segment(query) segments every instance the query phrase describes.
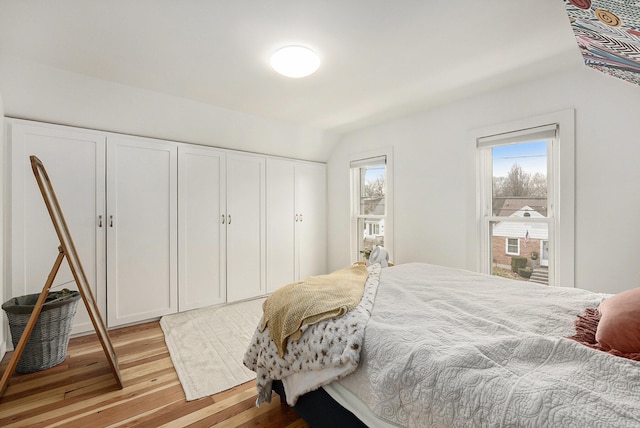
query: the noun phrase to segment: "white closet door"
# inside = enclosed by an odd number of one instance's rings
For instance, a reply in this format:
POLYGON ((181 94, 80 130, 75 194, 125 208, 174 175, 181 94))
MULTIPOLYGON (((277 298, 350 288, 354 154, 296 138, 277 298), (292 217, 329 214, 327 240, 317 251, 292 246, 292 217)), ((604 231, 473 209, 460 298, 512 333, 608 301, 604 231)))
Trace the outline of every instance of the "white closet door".
POLYGON ((227 154, 227 161, 227 301, 231 302, 258 296, 265 294, 265 179, 265 158, 253 155, 227 154))
POLYGON ((296 164, 296 212, 299 217, 296 224, 297 256, 298 279, 304 279, 308 277, 327 273, 327 268, 326 195, 326 169, 324 165, 309 164, 300 162, 296 164))
POLYGON ((266 270, 267 278, 266 291, 270 293, 296 280, 295 255, 295 228, 296 224, 295 201, 295 162, 291 161, 269 158, 267 162, 267 259, 266 270))
MULTIPOLYGON (((11 163, 11 240, 9 252, 11 271, 11 284, 9 293, 14 297, 41 292, 58 254, 59 242, 30 165, 29 155, 35 155, 42 161, 48 174, 66 220, 84 270, 101 313, 105 315, 105 234, 104 230, 105 200, 105 136, 95 133, 59 126, 30 124, 18 121, 10 123, 11 163), (101 228, 99 221, 101 215, 103 223, 101 228)), ((59 290, 63 288, 77 289, 66 259, 56 276, 52 290, 59 290)), ((92 330, 93 326, 82 302, 80 302, 72 330, 74 334, 92 330)))
POLYGON ((177 145, 171 142, 130 137, 109 136, 107 143, 107 253, 108 327, 150 319, 177 311, 177 145))
POLYGON ((226 179, 224 151, 187 145, 178 147, 178 205, 179 213, 178 218, 179 226, 178 230, 179 310, 183 311, 226 302, 226 208, 225 193, 226 179))

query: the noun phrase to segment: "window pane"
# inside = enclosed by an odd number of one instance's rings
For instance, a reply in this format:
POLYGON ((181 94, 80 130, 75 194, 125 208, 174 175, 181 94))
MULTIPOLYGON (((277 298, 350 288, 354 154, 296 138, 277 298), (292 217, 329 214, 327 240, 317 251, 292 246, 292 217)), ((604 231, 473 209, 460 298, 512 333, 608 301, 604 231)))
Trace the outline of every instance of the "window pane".
POLYGON ((359 252, 359 260, 365 259, 360 251, 367 249, 371 249, 377 245, 384 246, 384 219, 359 218, 358 221, 358 229, 362 232, 358 250, 359 252))
POLYGON ((540 141, 496 146, 491 148, 492 164, 492 210, 494 216, 547 217, 547 197, 548 193, 547 166, 547 140, 540 141))
POLYGON ((549 254, 548 225, 544 223, 521 221, 490 222, 492 274, 520 280, 536 282, 548 285, 549 254), (519 260, 512 263, 515 258, 519 260), (520 271, 519 266, 525 270, 520 271))
POLYGON ((385 165, 373 165, 359 168, 360 174, 360 215, 385 215, 385 165))
POLYGON ((515 238, 507 238, 507 254, 512 254, 519 255, 519 240, 515 238))

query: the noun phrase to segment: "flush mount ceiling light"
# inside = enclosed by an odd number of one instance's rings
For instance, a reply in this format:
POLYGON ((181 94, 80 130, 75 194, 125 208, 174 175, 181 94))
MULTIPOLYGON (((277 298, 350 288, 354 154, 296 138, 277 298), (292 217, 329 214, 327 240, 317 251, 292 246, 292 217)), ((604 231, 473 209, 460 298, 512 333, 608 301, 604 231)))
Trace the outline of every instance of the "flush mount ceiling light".
POLYGON ((313 73, 319 68, 320 62, 319 57, 311 50, 305 47, 299 46, 287 46, 276 51, 271 57, 270 64, 275 71, 285 76, 293 78, 298 78, 307 76, 313 73))

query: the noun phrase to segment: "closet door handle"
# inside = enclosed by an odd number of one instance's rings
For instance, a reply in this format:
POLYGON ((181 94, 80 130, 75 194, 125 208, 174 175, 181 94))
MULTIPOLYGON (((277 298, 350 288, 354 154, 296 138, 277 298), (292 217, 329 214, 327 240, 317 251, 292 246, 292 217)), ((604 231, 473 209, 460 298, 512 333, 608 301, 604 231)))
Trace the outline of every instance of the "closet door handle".
POLYGON ((302 222, 303 220, 303 216, 301 213, 299 216, 299 221, 302 222))
POLYGON ((221 223, 224 224, 225 224, 225 216, 223 213, 221 216, 221 223))
POLYGON ((231 215, 226 216, 228 217, 227 225, 228 223, 230 226, 231 222, 231 215))
POLYGON ((297 214, 295 214, 295 222, 298 222, 299 220, 299 215, 297 214))
POLYGON ((102 215, 98 215, 98 227, 102 228, 103 226, 103 222, 102 215))
POLYGON ((109 218, 109 227, 113 227, 113 215, 110 215, 109 218))

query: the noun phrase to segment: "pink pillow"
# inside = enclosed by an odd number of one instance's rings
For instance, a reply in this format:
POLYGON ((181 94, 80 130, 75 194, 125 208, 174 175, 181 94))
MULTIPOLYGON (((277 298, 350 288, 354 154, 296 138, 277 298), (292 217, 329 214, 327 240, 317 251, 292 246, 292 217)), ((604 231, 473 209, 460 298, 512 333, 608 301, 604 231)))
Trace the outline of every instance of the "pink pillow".
POLYGON ((603 349, 608 350, 612 349, 625 353, 640 353, 640 288, 637 288, 623 292, 604 300, 599 306, 597 310, 601 313, 601 318, 596 331, 596 339, 598 343, 603 349))

